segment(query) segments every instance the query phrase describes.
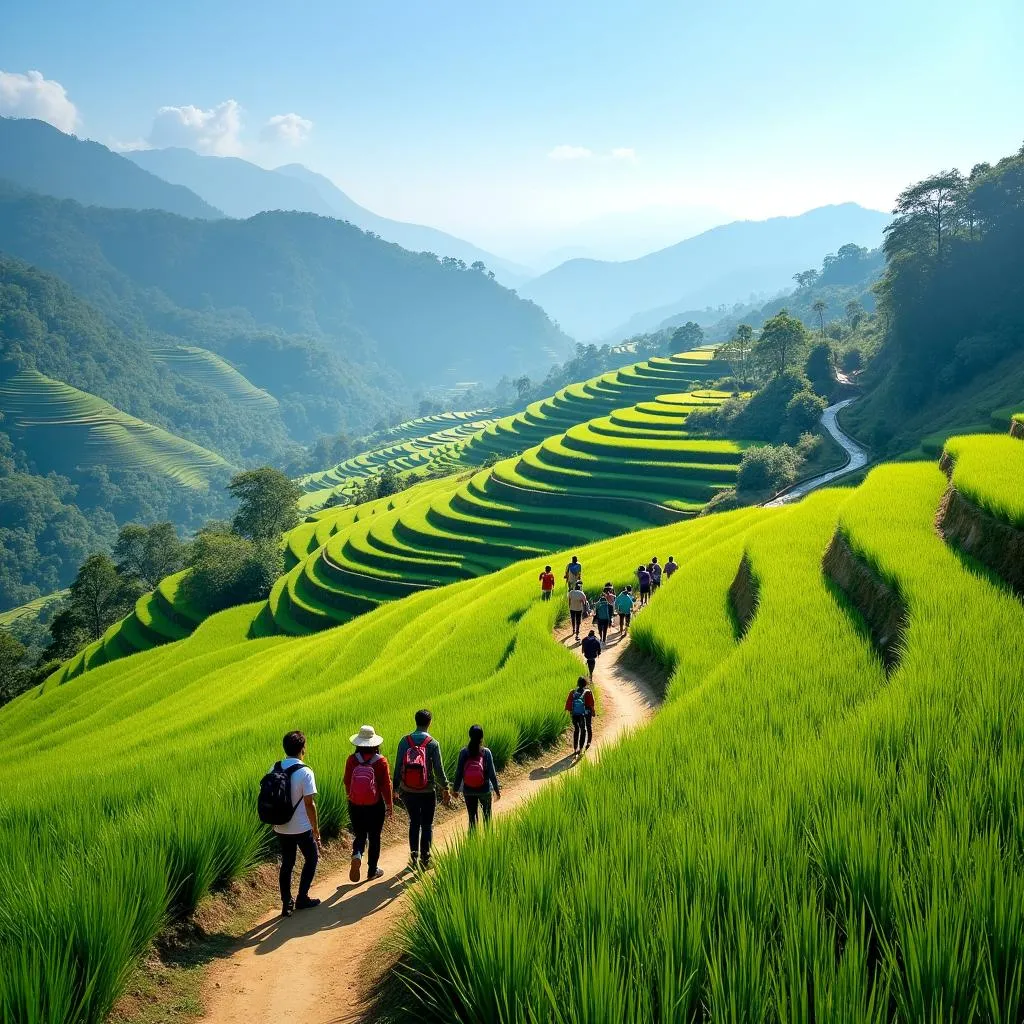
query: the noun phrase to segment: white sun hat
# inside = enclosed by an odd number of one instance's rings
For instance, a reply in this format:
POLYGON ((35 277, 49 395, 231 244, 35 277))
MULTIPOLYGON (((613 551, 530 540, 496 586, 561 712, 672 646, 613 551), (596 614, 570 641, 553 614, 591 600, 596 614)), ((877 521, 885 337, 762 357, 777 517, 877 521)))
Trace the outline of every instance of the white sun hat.
POLYGON ((359 732, 350 737, 350 742, 357 747, 377 747, 383 744, 383 737, 377 734, 372 726, 368 725, 364 725, 360 727, 359 732))

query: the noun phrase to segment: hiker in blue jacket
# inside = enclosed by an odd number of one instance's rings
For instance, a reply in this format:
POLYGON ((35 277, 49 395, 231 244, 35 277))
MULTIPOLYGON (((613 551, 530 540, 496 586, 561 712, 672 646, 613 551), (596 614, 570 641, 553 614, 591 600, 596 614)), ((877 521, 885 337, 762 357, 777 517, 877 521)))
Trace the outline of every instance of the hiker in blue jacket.
POLYGON ((416 730, 400 740, 394 770, 393 788, 409 814, 410 867, 428 869, 430 865, 434 815, 436 811, 437 793, 440 789, 443 803, 448 806, 451 801, 448 779, 445 772, 438 742, 428 732, 433 713, 424 708, 415 714, 416 730))
POLYGON ((484 731, 480 725, 472 725, 469 730, 469 744, 460 751, 453 787, 456 794, 461 791, 464 795, 470 831, 477 827, 478 811, 482 808, 484 825, 489 825, 492 813, 492 799, 497 800, 501 799, 500 785, 496 774, 492 751, 483 745, 484 731))

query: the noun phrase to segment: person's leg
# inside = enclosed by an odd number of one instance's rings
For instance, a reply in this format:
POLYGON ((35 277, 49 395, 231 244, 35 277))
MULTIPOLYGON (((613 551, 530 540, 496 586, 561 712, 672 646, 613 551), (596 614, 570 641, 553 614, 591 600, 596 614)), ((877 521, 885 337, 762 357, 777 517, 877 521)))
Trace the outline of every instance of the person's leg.
POLYGON ((593 680, 593 675, 595 668, 596 663, 596 659, 592 658, 587 658, 586 662, 588 670, 588 674, 591 681, 593 680))
POLYGON ((313 881, 318 863, 319 855, 317 846, 311 830, 297 837, 297 844, 303 853, 304 861, 300 877, 297 902, 301 903, 309 899, 309 890, 313 881))
POLYGON ((436 807, 436 793, 432 792, 423 795, 419 798, 422 802, 420 841, 420 855, 421 861, 425 866, 429 865, 431 852, 433 825, 436 807))
POLYGON ((487 794, 483 795, 479 798, 483 814, 483 821, 485 828, 490 825, 492 813, 492 795, 489 791, 487 794))
POLYGON ((418 856, 420 837, 422 806, 420 802, 421 798, 419 794, 413 794, 403 793, 403 800, 409 815, 409 842, 412 862, 415 864, 418 856))
POLYGON ((368 852, 367 863, 368 871, 367 878, 373 878, 378 866, 381 844, 381 836, 385 818, 385 804, 382 801, 368 809, 367 818, 368 852))
POLYGON ((590 714, 583 716, 584 720, 586 737, 586 741, 585 745, 587 749, 590 747, 593 737, 592 720, 593 722, 592 716, 590 714))
POLYGON ((468 817, 468 824, 471 831, 475 829, 477 824, 478 810, 480 799, 478 796, 466 794, 464 796, 468 817))
POLYGON ((366 846, 367 834, 366 808, 349 803, 350 828, 353 834, 352 852, 353 858, 362 858, 366 846))
POLYGON ((281 852, 281 865, 279 877, 279 883, 282 907, 292 905, 291 890, 291 882, 296 856, 297 845, 295 836, 278 834, 279 844, 281 852))
POLYGON ((574 752, 579 752, 583 745, 583 720, 584 716, 576 715, 572 716, 574 735, 574 752))

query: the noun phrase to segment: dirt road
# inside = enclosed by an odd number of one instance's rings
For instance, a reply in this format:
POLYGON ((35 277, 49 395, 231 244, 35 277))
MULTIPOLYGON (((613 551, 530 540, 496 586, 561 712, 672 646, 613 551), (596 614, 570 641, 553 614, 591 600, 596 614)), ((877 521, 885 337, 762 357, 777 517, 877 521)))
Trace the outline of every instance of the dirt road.
MULTIPOLYGON (((276 914, 268 915, 244 936, 234 952, 211 969, 204 991, 205 1021, 209 1024, 261 1024, 291 1019, 310 1024, 356 1021, 367 1005, 360 983, 360 963, 401 912, 412 876, 406 869, 409 853, 405 842, 398 841, 383 849, 380 862, 385 876, 376 882, 351 883, 346 870, 317 880, 310 894, 323 900, 320 906, 285 919, 276 914)), ((610 645, 599 660, 594 684, 603 708, 595 723, 594 745, 587 757, 593 757, 651 716, 657 700, 641 681, 619 666, 619 658, 629 642, 615 643, 613 628, 610 645)), ((573 766, 573 757, 564 745, 553 749, 532 771, 503 787, 503 798, 495 804, 495 815, 505 815, 573 766)), ((463 812, 435 828, 435 845, 439 852, 459 841, 467 829, 463 812)), ((555 640, 577 648, 564 628, 555 640)))

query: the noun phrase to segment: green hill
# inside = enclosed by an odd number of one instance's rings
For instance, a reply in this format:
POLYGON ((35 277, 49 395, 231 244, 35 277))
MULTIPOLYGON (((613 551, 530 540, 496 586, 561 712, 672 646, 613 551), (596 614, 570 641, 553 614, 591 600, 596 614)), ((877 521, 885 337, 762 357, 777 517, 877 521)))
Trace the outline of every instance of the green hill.
MULTIPOLYGON (((579 548, 595 578, 625 584, 640 560, 671 551, 684 566, 635 623, 635 643, 671 675, 665 707, 646 729, 499 825, 501 842, 467 843, 441 860, 433 883, 415 890, 407 966, 419 995, 419 1019, 511 1021, 546 1018, 553 1000, 576 1020, 590 1019, 595 995, 613 1020, 688 1019, 703 1005, 718 1017, 800 1019, 808 1000, 858 1019, 1019 1019, 1024 1003, 1017 964, 1024 890, 1019 871, 1022 737, 1009 725, 1021 715, 1024 649, 1005 640, 1024 631, 1024 609, 996 575, 979 574, 935 529, 936 514, 952 491, 1006 527, 1018 522, 1024 443, 958 442, 952 485, 933 463, 882 466, 855 490, 829 490, 792 507, 745 510, 665 525, 579 548), (885 609, 895 610, 900 637, 887 670, 876 624, 885 609), (668 762, 654 786, 644 774, 668 762)), ((554 739, 565 727, 564 692, 579 669, 575 656, 550 638, 559 607, 538 601, 536 558, 484 577, 414 595, 312 637, 249 639, 259 606, 239 607, 209 618, 188 638, 25 695, 1 710, 0 865, 9 895, 0 924, 0 1003, 10 1019, 101 1021, 124 984, 125 972, 168 918, 189 913, 210 889, 238 875, 268 850, 268 834, 253 826, 250 794, 277 737, 297 723, 315 740, 322 830, 336 836, 347 823, 341 781, 349 732, 370 719, 387 738, 399 736, 415 707, 431 705, 443 750, 453 759, 469 724, 483 717, 499 768, 518 752, 554 739)))
POLYGON ((226 396, 243 404, 254 405, 266 408, 277 408, 279 402, 268 392, 256 387, 233 366, 217 354, 195 346, 177 346, 153 350, 153 357, 184 378, 208 385, 226 396))

